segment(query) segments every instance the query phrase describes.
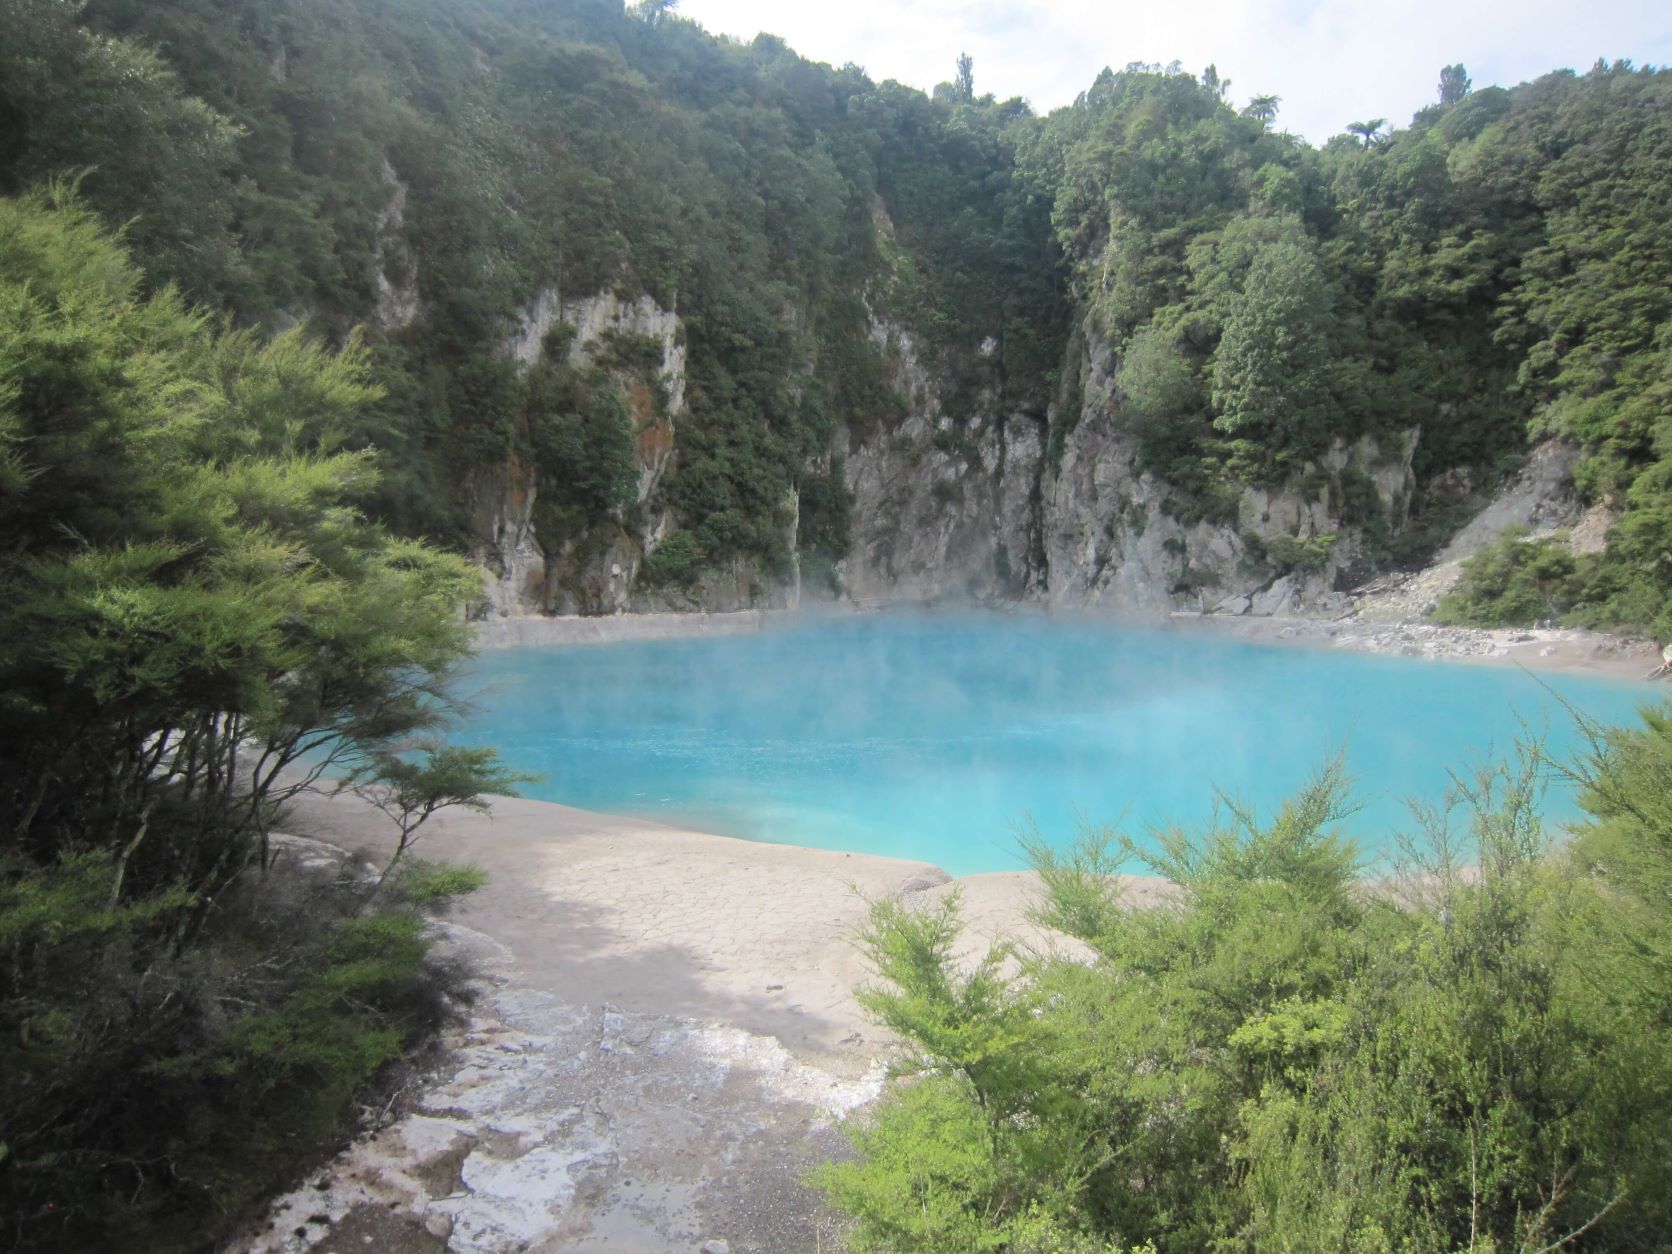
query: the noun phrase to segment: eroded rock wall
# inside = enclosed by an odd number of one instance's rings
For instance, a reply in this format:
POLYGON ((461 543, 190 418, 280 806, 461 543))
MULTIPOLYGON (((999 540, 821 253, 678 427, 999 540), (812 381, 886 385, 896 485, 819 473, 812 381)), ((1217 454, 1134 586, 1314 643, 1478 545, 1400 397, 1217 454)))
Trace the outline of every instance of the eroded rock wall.
POLYGON ((970 391, 961 411, 948 402, 946 382, 929 367, 921 340, 911 330, 879 318, 871 324, 872 343, 884 357, 892 386, 906 402, 907 416, 896 426, 849 445, 844 464, 852 501, 852 549, 838 569, 846 596, 859 603, 1014 600, 1029 591, 1029 549, 1037 518, 1033 508, 1043 448, 1042 424, 1022 413, 1003 411, 991 342, 978 351, 980 385, 970 391))
POLYGON ((488 614, 501 617, 536 611, 543 603, 547 584, 547 562, 532 524, 537 485, 535 474, 514 456, 496 473, 479 479, 472 487, 476 534, 480 537, 475 557, 484 570, 484 595, 488 614))
POLYGON ((853 551, 841 567, 847 595, 863 605, 892 602, 1036 600, 1058 607, 1143 616, 1190 609, 1270 615, 1333 610, 1349 585, 1373 569, 1372 531, 1390 535, 1404 525, 1414 487, 1412 460, 1420 433, 1414 430, 1384 446, 1371 438, 1335 446, 1281 489, 1243 488, 1230 515, 1189 518, 1188 500, 1172 486, 1139 469, 1138 449, 1120 424, 1115 355, 1094 333, 1084 338, 1077 385, 1044 423, 998 406, 996 380, 978 392, 966 413, 950 412, 945 379, 930 368, 919 340, 910 331, 879 319, 872 332, 909 414, 898 426, 851 446, 845 465, 853 498, 853 551))
MULTIPOLYGON (((543 540, 535 524, 539 477, 512 458, 501 472, 476 486, 477 558, 488 574, 485 596, 487 614, 500 617, 524 614, 615 614, 634 607, 636 582, 645 556, 670 532, 670 521, 653 508, 655 491, 675 455, 677 422, 685 413, 686 351, 684 334, 677 315, 646 296, 626 300, 612 291, 564 301, 555 288, 544 288, 519 312, 505 347, 526 369, 537 365, 553 347, 551 332, 564 325, 574 333, 563 338, 568 365, 591 365, 616 333, 654 341, 661 347, 656 382, 663 394, 658 398, 644 379, 620 378, 631 424, 637 477, 633 504, 578 536, 543 540)), ((717 604, 711 608, 746 608, 740 604, 717 604)))
MULTIPOLYGON (((1078 377, 1045 417, 1007 406, 997 347, 991 338, 957 355, 931 351, 912 328, 875 316, 869 333, 904 412, 896 422, 845 443, 843 467, 851 497, 851 550, 837 568, 838 598, 857 604, 1041 602, 1056 607, 1156 618, 1179 610, 1274 616, 1339 612, 1348 589, 1373 574, 1381 542, 1404 527, 1416 486, 1411 464, 1421 433, 1415 429, 1387 441, 1339 442, 1280 488, 1245 487, 1211 511, 1139 467, 1138 450, 1121 424, 1116 355, 1095 333, 1081 331, 1078 377)), ((525 366, 539 363, 560 323, 575 329, 565 348, 571 365, 590 364, 615 332, 651 338, 662 346, 657 383, 668 403, 659 406, 643 381, 621 380, 632 420, 638 480, 635 505, 583 534, 552 544, 537 535, 536 476, 514 463, 477 490, 480 548, 491 614, 611 614, 634 611, 794 608, 800 581, 767 581, 746 562, 707 571, 694 588, 669 593, 639 586, 644 559, 673 531, 674 520, 657 506, 657 487, 678 454, 677 422, 685 413, 685 345, 678 316, 649 299, 605 293, 568 301, 547 288, 521 312, 506 347, 525 366)))
POLYGON ((405 216, 409 188, 385 157, 380 166, 381 177, 390 190, 390 200, 379 215, 375 260, 375 320, 386 331, 395 331, 407 327, 415 320, 420 310, 420 296, 416 279, 416 261, 404 236, 405 216))
POLYGON ((1181 496, 1170 485, 1139 469, 1138 449, 1120 425, 1114 358, 1106 345, 1089 336, 1083 356, 1078 417, 1063 439, 1061 461, 1045 475, 1043 534, 1051 605, 1156 615, 1183 609, 1268 616, 1339 609, 1349 584, 1370 574, 1374 559, 1367 532, 1374 522, 1387 534, 1405 525, 1414 485, 1412 462, 1420 432, 1412 430, 1386 447, 1368 437, 1350 445, 1340 442, 1280 489, 1244 487, 1236 499, 1235 516, 1188 519, 1181 496))

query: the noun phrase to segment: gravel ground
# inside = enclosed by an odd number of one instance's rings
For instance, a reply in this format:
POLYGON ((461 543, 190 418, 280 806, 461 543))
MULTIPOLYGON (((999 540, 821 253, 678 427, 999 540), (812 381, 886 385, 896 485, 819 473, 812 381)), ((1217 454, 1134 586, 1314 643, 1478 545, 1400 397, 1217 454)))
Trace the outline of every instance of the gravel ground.
MULTIPOLYGON (((453 811, 437 817, 421 853, 483 865, 490 879, 442 925, 442 959, 465 957, 476 971, 475 999, 391 1112, 271 1208, 227 1249, 249 1254, 560 1251, 690 1252, 838 1250, 841 1224, 804 1180, 810 1168, 850 1152, 840 1125, 878 1095, 895 1044, 861 1013, 851 994, 868 974, 852 943, 869 899, 896 892, 927 906, 960 891, 968 930, 961 953, 971 959, 1001 934, 1034 946, 1073 944, 1028 925, 1024 911, 1038 888, 1031 874, 1003 873, 953 880, 929 864, 715 837, 528 800, 497 799, 492 816, 453 811)), ((313 797, 292 810, 290 826, 314 838, 285 842, 303 866, 360 855, 374 861, 388 842, 379 816, 354 799, 313 797)), ((1131 878, 1135 901, 1162 890, 1157 881, 1131 878)))
POLYGON ((358 1141, 271 1207, 231 1248, 251 1254, 456 1251, 460 1254, 500 1254, 504 1251, 700 1251, 711 1254, 839 1248, 841 1224, 803 1179, 810 1167, 849 1153, 838 1121, 881 1091, 882 1067, 851 1081, 797 1062, 774 1040, 720 1025, 600 1006, 577 1006, 519 983, 509 951, 477 932, 445 924, 444 948, 464 951, 478 967, 475 1003, 441 1045, 441 1061, 415 1083, 393 1119, 358 1141))
POLYGON ((1528 669, 1588 673, 1615 679, 1641 679, 1660 662, 1655 641, 1556 627, 1489 629, 1440 625, 1429 618, 1438 600, 1458 578, 1462 563, 1459 559, 1409 575, 1388 576, 1350 595, 1347 611, 1336 617, 1257 617, 1214 614, 1175 614, 1172 619, 1182 628, 1211 630, 1249 640, 1425 658, 1522 666, 1528 669))

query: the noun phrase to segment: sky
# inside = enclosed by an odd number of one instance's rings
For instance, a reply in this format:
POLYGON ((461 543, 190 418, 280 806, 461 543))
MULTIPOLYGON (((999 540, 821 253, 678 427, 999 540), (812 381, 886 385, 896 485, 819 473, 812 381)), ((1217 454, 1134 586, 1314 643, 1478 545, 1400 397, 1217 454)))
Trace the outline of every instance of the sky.
POLYGON ((677 12, 713 32, 749 40, 763 30, 779 36, 810 60, 861 65, 875 81, 894 79, 926 90, 953 77, 956 55, 965 50, 973 57, 976 92, 1025 97, 1041 112, 1072 102, 1104 66, 1178 61, 1193 73, 1212 63, 1231 81, 1230 99, 1240 106, 1256 94, 1282 97, 1278 126, 1321 144, 1351 121, 1384 118, 1402 127, 1416 110, 1436 100, 1439 68, 1461 60, 1476 86, 1509 85, 1564 67, 1586 70, 1600 57, 1658 65, 1672 64, 1672 4, 1665 0, 1389 0, 1376 4, 1342 0, 893 0, 680 0, 677 12))

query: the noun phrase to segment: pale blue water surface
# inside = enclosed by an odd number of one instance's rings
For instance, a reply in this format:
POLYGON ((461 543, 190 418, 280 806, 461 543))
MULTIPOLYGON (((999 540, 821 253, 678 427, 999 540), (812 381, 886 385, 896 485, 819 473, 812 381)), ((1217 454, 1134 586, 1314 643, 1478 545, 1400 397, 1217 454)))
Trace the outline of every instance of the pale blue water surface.
MULTIPOLYGON (((1508 754, 1529 725, 1557 753, 1577 743, 1572 721, 1550 690, 1594 719, 1626 723, 1653 693, 1645 686, 1503 668, 1239 643, 1200 632, 1145 630, 1031 617, 886 616, 813 622, 749 636, 505 650, 482 654, 464 688, 476 693, 474 714, 458 739, 497 747, 511 767, 543 775, 524 795, 748 838, 930 861, 957 875, 1018 868, 1015 825, 1030 818, 1054 844, 1071 839, 1077 814, 1142 835, 1150 826, 1207 819, 1214 786, 1266 809, 1283 800, 1343 746, 1362 808, 1347 828, 1370 855, 1388 852, 1396 832, 1414 830, 1406 799, 1440 800, 1452 770, 1508 754)), ((1570 793, 1553 786, 1545 801, 1546 819, 1558 823, 1578 813, 1570 793)))

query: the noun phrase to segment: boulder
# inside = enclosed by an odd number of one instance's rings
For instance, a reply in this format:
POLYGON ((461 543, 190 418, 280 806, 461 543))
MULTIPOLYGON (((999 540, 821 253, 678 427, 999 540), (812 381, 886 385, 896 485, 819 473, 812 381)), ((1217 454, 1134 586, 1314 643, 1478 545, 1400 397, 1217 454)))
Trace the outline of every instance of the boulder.
POLYGON ((924 891, 951 882, 952 877, 945 871, 937 867, 927 867, 904 879, 896 891, 900 896, 924 891))
POLYGON ((1226 597, 1214 607, 1213 612, 1217 614, 1240 616, 1248 613, 1252 603, 1250 597, 1242 595, 1226 597))
POLYGON ((1252 595, 1250 611, 1254 616, 1271 617, 1286 613, 1292 608, 1296 594, 1295 582, 1293 576, 1286 575, 1279 578, 1266 588, 1252 595))

